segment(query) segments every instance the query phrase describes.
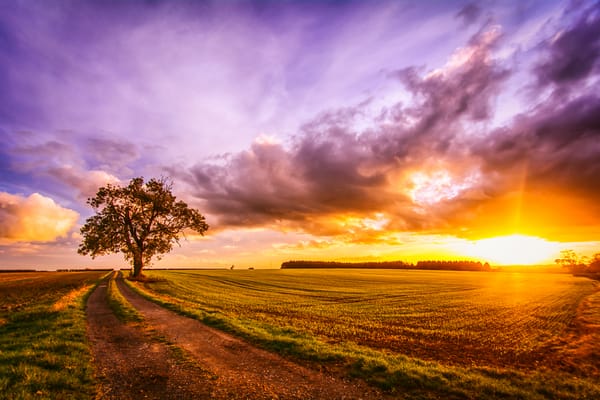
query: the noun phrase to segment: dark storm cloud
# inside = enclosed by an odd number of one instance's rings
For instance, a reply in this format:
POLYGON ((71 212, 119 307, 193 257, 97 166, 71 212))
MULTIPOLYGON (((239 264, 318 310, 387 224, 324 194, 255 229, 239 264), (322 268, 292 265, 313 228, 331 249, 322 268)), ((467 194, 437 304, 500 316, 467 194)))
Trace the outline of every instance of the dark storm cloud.
POLYGON ((470 25, 474 23, 478 20, 482 13, 481 8, 477 4, 473 3, 467 3, 456 15, 456 17, 461 19, 465 25, 470 25))
POLYGON ((388 183, 385 174, 370 164, 374 154, 367 141, 333 125, 324 131, 306 132, 302 140, 294 150, 293 159, 293 165, 302 166, 301 171, 303 181, 307 183, 310 193, 325 212, 343 209, 375 209, 388 200, 383 190, 388 183), (380 201, 376 201, 373 197, 373 192, 379 192, 380 201))
POLYGON ((483 167, 489 175, 495 172, 495 183, 501 187, 510 186, 507 182, 511 176, 508 172, 516 165, 526 165, 527 173, 524 183, 533 190, 551 190, 568 193, 597 202, 600 198, 600 123, 600 99, 596 85, 600 78, 600 9, 597 2, 591 6, 580 10, 570 9, 564 16, 570 18, 540 45, 542 53, 533 70, 537 77, 537 90, 549 90, 549 96, 534 108, 518 115, 511 125, 492 133, 485 142, 474 143, 471 149, 482 157, 483 167))
POLYGON ((552 99, 527 115, 523 115, 516 119, 511 129, 495 132, 490 141, 480 144, 481 147, 474 147, 474 151, 482 158, 484 167, 489 174, 496 172, 505 179, 509 179, 511 175, 505 172, 517 165, 526 163, 528 172, 526 182, 532 189, 536 188, 555 189, 600 200, 600 97, 590 93, 578 97, 570 101, 562 101, 552 99))
MULTIPOLYGON (((284 206, 289 202, 289 197, 293 198, 298 195, 299 189, 294 186, 297 185, 288 155, 284 149, 278 145, 256 144, 250 150, 237 154, 230 159, 226 167, 209 165, 198 165, 191 170, 190 176, 196 188, 195 195, 207 201, 211 212, 217 213, 223 216, 226 224, 255 225, 263 223, 270 219, 282 218, 285 212, 293 213, 295 209, 284 206)), ((298 204, 297 214, 301 211, 298 204)))
POLYGON ((600 47, 600 5, 596 3, 583 11, 572 26, 567 27, 546 40, 542 45, 545 52, 545 57, 535 68, 538 78, 538 84, 543 87, 551 83, 562 85, 574 83, 586 78, 599 69, 600 47))
POLYGON ((365 159, 356 146, 328 134, 324 136, 307 136, 290 151, 278 144, 266 143, 254 143, 250 150, 232 156, 226 166, 200 164, 193 168, 188 178, 195 187, 195 195, 205 200, 209 211, 220 216, 220 223, 228 225, 258 225, 280 220, 303 221, 315 216, 346 210, 373 211, 390 202, 391 196, 386 191, 386 180, 384 175, 378 172, 368 173, 359 170, 365 159))
POLYGON ((491 52, 500 35, 497 27, 488 27, 472 37, 467 47, 460 50, 454 55, 456 59, 448 65, 444 71, 430 73, 424 77, 417 68, 412 67, 398 71, 396 75, 413 95, 416 101, 416 105, 398 111, 397 115, 417 121, 403 136, 400 145, 405 149, 400 153, 406 153, 421 149, 434 154, 446 153, 454 142, 460 141, 460 130, 455 124, 469 121, 474 122, 488 120, 493 112, 491 103, 500 90, 503 80, 509 75, 509 71, 491 60, 491 52))

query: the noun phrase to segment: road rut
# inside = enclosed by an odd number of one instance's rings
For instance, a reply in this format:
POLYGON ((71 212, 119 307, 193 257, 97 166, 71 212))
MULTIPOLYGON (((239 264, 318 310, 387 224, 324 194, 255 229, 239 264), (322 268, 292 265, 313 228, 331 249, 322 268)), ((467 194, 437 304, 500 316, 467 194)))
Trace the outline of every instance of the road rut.
POLYGON ((90 341, 94 361, 95 375, 98 382, 96 399, 108 400, 147 399, 214 399, 212 389, 212 377, 210 373, 176 355, 168 345, 154 339, 148 331, 139 325, 127 325, 120 322, 109 308, 107 301, 107 279, 105 279, 88 298, 86 310, 87 316, 87 334, 90 341))
POLYGON ((196 320, 176 314, 138 295, 119 278, 116 283, 122 294, 143 316, 147 324, 170 341, 188 352, 201 366, 203 370, 208 370, 214 378, 211 388, 211 397, 216 398, 259 399, 381 399, 387 396, 360 380, 348 380, 296 364, 277 355, 255 347, 237 338, 207 326, 196 320))

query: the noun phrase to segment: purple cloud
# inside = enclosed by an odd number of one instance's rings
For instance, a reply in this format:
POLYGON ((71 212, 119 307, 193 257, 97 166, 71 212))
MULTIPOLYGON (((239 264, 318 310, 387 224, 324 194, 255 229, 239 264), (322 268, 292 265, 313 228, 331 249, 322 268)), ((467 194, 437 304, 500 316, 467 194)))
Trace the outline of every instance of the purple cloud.
POLYGON ((294 142, 288 147, 275 143, 255 142, 249 150, 232 155, 221 165, 201 163, 192 168, 185 178, 193 187, 193 195, 204 201, 208 211, 218 217, 220 225, 253 226, 278 222, 307 227, 310 232, 331 234, 337 229, 317 221, 341 214, 369 216, 384 211, 395 218, 389 225, 411 230, 423 229, 432 224, 418 212, 406 189, 394 185, 412 185, 405 173, 439 159, 465 156, 467 150, 462 147, 464 139, 457 135, 461 122, 486 119, 491 115, 490 104, 507 72, 489 57, 499 35, 493 28, 477 33, 465 48, 460 49, 445 68, 422 76, 413 68, 396 73, 417 100, 413 106, 405 107, 399 104, 392 108, 393 121, 357 133, 353 128, 353 120, 364 115, 369 102, 341 110, 324 113, 304 126, 294 142))
MULTIPOLYGON (((568 100, 552 97, 517 116, 505 126, 486 130, 494 116, 497 98, 514 67, 494 55, 502 38, 498 27, 487 24, 461 48, 457 49, 443 68, 431 71, 414 67, 401 69, 392 75, 404 84, 413 101, 390 105, 368 128, 358 131, 355 122, 366 114, 369 102, 323 114, 305 126, 289 146, 270 143, 254 143, 250 150, 232 155, 219 165, 200 163, 190 170, 187 181, 194 187, 193 193, 224 226, 290 225, 314 234, 345 234, 326 222, 339 214, 367 219, 380 212, 387 216, 386 228, 401 231, 449 232, 469 235, 469 224, 522 185, 519 166, 526 164, 525 188, 533 192, 566 193, 586 199, 600 199, 600 193, 592 183, 600 180, 600 155, 598 145, 598 96, 585 91, 568 100)), ((591 32, 588 17, 563 28, 565 32, 591 32)), ((595 69, 589 68, 578 72, 578 79, 597 79, 595 69)), ((592 219, 600 219, 599 208, 591 207, 592 219)), ((371 232, 360 240, 369 241, 379 232, 371 232)), ((536 59, 534 65, 543 65, 536 59)))
POLYGON ((578 82, 588 77, 593 73, 597 73, 600 64, 598 61, 600 57, 600 12, 597 3, 583 9, 578 13, 574 24, 558 31, 541 45, 546 55, 535 68, 539 85, 544 87, 552 83, 556 85, 567 85, 578 82))
POLYGON ((73 194, 81 201, 94 195, 99 187, 108 183, 117 183, 120 179, 110 171, 123 171, 123 165, 129 164, 135 154, 135 147, 125 142, 116 143, 99 139, 81 144, 74 142, 51 140, 38 142, 39 138, 35 133, 23 133, 20 142, 12 143, 2 150, 5 156, 6 165, 2 175, 8 180, 16 179, 20 176, 28 176, 30 180, 34 182, 39 189, 50 195, 70 200, 73 194), (96 158, 108 152, 112 154, 104 156, 102 165, 96 165, 96 158), (89 161, 81 155, 89 152, 89 145, 93 147, 89 161))
POLYGON ((456 15, 456 17, 462 19, 465 25, 470 25, 474 23, 478 20, 482 13, 482 9, 475 3, 469 3, 462 7, 456 15))

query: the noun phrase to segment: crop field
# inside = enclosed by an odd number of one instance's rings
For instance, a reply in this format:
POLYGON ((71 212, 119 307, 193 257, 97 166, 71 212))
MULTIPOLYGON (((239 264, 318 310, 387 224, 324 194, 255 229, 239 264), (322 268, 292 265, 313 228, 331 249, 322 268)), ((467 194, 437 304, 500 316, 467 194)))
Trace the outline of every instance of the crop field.
MULTIPOLYGON (((169 308, 244 338, 250 342, 310 366, 364 379, 399 398, 529 398, 600 399, 599 350, 597 344, 600 339, 600 293, 597 282, 564 274, 508 273, 396 270, 338 270, 175 271, 148 271, 148 282, 126 282, 143 295, 169 308)), ((88 399, 97 396, 90 350, 86 337, 85 301, 92 288, 107 272, 67 272, 63 273, 0 273, 0 399, 63 398, 88 399)), ((108 283, 108 302, 121 321, 139 321, 140 316, 123 297, 112 279, 108 283)))
POLYGON ((90 398, 95 394, 90 355, 86 343, 84 297, 105 272, 28 272, 26 273, 0 273, 0 397, 12 399, 45 398, 90 398))
POLYGON ((150 276, 158 279, 138 288, 159 302, 270 348, 295 357, 319 362, 350 363, 352 372, 389 390, 408 385, 426 386, 431 384, 454 385, 448 381, 462 381, 451 393, 465 395, 464 382, 498 380, 482 384, 491 393, 530 397, 532 389, 538 395, 548 389, 553 396, 568 397, 575 392, 600 394, 593 372, 571 366, 569 371, 563 368, 562 349, 564 338, 571 334, 581 301, 597 292, 596 282, 563 274, 458 272, 448 271, 329 270, 197 271, 149 271, 150 276))

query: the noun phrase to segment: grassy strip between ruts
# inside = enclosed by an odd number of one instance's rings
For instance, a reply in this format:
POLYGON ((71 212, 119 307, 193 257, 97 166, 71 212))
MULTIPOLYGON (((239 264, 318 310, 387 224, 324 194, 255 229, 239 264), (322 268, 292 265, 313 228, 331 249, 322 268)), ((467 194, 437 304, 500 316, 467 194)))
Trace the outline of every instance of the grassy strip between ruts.
MULTIPOLYGON (((4 323, 0 325, 0 397, 4 399, 89 399, 94 397, 95 393, 91 355, 86 336, 86 325, 85 304, 89 295, 99 282, 104 272, 88 272, 84 273, 47 273, 38 279, 32 279, 27 287, 20 285, 6 285, 2 288, 11 292, 20 291, 18 301, 12 304, 20 304, 3 317, 4 323)), ((11 304, 2 304, 3 307, 11 307, 11 304)))
POLYGON ((116 279, 119 272, 114 272, 108 282, 107 295, 109 306, 117 318, 124 323, 131 322, 139 322, 143 321, 143 317, 141 315, 123 296, 117 287, 116 279))
POLYGON ((117 318, 124 323, 132 323, 141 329, 147 336, 149 340, 156 341, 168 346, 172 356, 180 363, 188 363, 192 364, 198 368, 200 368, 189 354, 184 350, 169 340, 158 332, 153 328, 145 323, 143 315, 134 307, 129 302, 121 293, 117 285, 116 279, 120 279, 118 276, 120 272, 115 272, 108 281, 107 296, 109 306, 117 318))
POLYGON ((198 309, 194 303, 170 296, 155 293, 137 283, 127 282, 129 286, 145 297, 167 308, 182 314, 199 320, 206 324, 239 336, 264 348, 288 356, 323 364, 331 362, 330 366, 343 365, 349 376, 361 378, 385 390, 397 394, 399 398, 484 398, 512 398, 535 399, 553 398, 572 399, 589 399, 600 398, 600 386, 591 379, 584 379, 564 372, 537 370, 527 371, 508 369, 474 367, 470 368, 448 366, 435 362, 421 360, 344 342, 334 344, 326 343, 311 335, 301 334, 289 328, 276 327, 253 320, 226 316, 217 312, 208 313, 198 309))

